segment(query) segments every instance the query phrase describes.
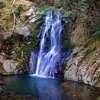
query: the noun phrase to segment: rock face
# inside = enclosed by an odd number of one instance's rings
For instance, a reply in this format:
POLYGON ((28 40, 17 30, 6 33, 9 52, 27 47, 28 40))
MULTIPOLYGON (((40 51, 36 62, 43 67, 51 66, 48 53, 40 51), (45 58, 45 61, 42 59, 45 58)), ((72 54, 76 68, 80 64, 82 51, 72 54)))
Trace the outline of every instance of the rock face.
POLYGON ((100 38, 95 37, 90 34, 88 30, 85 26, 85 23, 79 23, 73 31, 71 35, 71 43, 75 45, 75 48, 73 50, 70 61, 68 61, 65 71, 65 79, 77 81, 87 83, 85 84, 89 84, 93 86, 100 87, 100 45, 99 47, 100 42, 100 38))

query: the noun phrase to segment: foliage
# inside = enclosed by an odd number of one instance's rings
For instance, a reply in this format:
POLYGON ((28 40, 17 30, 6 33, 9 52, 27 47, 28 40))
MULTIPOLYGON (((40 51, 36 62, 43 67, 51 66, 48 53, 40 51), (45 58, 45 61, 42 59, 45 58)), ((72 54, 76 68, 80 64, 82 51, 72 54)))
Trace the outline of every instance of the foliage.
POLYGON ((48 8, 50 7, 47 5, 42 5, 44 6, 40 5, 36 7, 36 9, 39 13, 40 12, 44 11, 48 8))
POLYGON ((4 0, 0 1, 2 2, 2 8, 0 10, 0 27, 1 29, 7 31, 5 30, 10 30, 12 25, 10 23, 12 20, 12 9, 11 0, 7 1, 9 0, 4 0))
POLYGON ((58 9, 53 6, 45 5, 40 5, 35 7, 38 13, 39 11, 40 13, 43 12, 45 13, 45 11, 50 10, 56 10, 58 9))
POLYGON ((34 50, 38 48, 39 46, 39 38, 37 38, 37 37, 40 32, 40 27, 43 22, 43 19, 41 15, 41 18, 40 18, 33 23, 30 23, 29 26, 30 26, 29 29, 31 33, 29 37, 27 38, 26 43, 22 45, 21 50, 22 51, 28 53, 26 54, 30 54, 30 53, 34 48, 34 50))
POLYGON ((100 37, 100 26, 99 25, 95 27, 92 33, 98 37, 100 37))
POLYGON ((69 21, 69 16, 70 16, 72 12, 71 11, 67 11, 63 14, 62 19, 65 23, 68 23, 69 21))
POLYGON ((7 0, 2 0, 2 2, 4 6, 9 2, 12 0, 9 1, 7 0))
POLYGON ((64 0, 56 0, 54 1, 58 2, 58 5, 59 3, 62 7, 64 3, 64 0))
POLYGON ((39 45, 39 38, 38 40, 37 35, 40 31, 40 29, 36 29, 33 33, 32 31, 31 34, 26 41, 26 44, 23 44, 20 49, 20 51, 24 52, 29 55, 30 53, 33 49, 37 49, 39 45))
POLYGON ((36 48, 38 44, 38 40, 34 38, 29 38, 29 42, 28 43, 30 44, 26 45, 24 43, 20 49, 20 51, 24 52, 29 55, 32 50, 36 48))
POLYGON ((14 27, 15 30, 18 28, 22 27, 22 24, 16 24, 14 27))
POLYGON ((14 12, 14 13, 17 17, 21 15, 20 14, 24 6, 24 4, 20 4, 16 5, 12 5, 15 7, 14 12))
POLYGON ((88 0, 81 0, 80 4, 79 2, 80 8, 80 12, 81 10, 82 14, 84 14, 88 11, 85 10, 87 10, 86 5, 86 1, 88 0))

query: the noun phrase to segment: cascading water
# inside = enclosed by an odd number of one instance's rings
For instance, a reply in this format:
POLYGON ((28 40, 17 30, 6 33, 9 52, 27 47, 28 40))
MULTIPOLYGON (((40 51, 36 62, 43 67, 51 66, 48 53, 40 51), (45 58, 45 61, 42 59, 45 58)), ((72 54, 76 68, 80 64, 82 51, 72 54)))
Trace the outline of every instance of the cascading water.
POLYGON ((60 60, 61 55, 62 41, 62 32, 64 24, 63 26, 62 21, 62 16, 60 12, 58 11, 47 11, 46 14, 46 16, 44 20, 45 20, 43 26, 42 24, 41 29, 40 36, 41 34, 40 48, 38 54, 37 61, 35 62, 34 60, 33 62, 34 56, 32 52, 30 59, 30 63, 31 67, 35 67, 36 64, 36 68, 34 74, 37 75, 48 76, 53 77, 55 76, 55 72, 56 74, 60 69, 61 71, 61 66, 59 62, 61 62, 61 58, 60 60))

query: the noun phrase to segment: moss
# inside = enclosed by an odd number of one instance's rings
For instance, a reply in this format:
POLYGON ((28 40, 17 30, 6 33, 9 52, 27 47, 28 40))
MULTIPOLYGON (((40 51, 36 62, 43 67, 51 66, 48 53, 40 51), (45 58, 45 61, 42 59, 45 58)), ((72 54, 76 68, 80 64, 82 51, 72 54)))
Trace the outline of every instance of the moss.
POLYGON ((21 28, 22 26, 22 24, 16 24, 14 27, 15 31, 17 28, 21 28))
POLYGON ((66 25, 63 31, 62 44, 64 45, 65 49, 71 48, 70 47, 70 38, 71 32, 72 31, 71 28, 70 24, 71 26, 71 21, 69 21, 66 25))

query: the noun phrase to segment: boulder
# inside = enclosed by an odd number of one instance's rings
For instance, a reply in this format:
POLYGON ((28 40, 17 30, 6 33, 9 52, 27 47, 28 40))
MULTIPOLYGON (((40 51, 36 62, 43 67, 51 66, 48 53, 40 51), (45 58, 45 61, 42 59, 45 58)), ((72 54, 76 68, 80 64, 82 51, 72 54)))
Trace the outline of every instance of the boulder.
POLYGON ((15 60, 5 60, 2 62, 2 66, 0 66, 0 73, 4 75, 17 74, 18 70, 16 69, 17 65, 14 61, 15 60))
POLYGON ((16 33, 25 37, 29 36, 30 34, 29 30, 27 26, 22 27, 20 28, 21 27, 16 28, 15 33, 16 33))

